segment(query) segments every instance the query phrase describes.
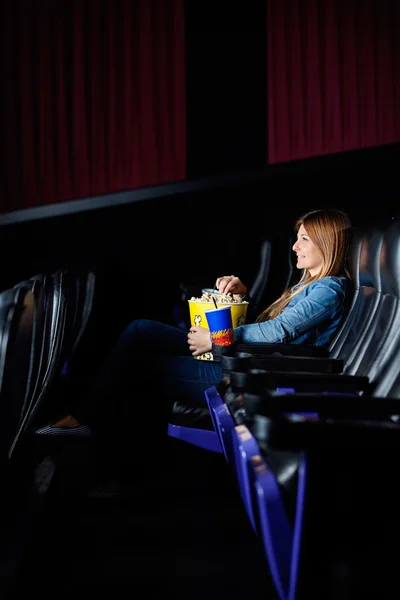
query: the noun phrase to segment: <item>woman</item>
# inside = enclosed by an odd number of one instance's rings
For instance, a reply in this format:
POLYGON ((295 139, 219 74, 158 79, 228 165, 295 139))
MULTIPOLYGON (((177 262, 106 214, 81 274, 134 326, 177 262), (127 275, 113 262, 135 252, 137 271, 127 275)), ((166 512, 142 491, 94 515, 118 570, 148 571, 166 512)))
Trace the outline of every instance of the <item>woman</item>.
MULTIPOLYGON (((81 406, 49 427, 44 428, 37 433, 72 433, 83 425, 92 428, 103 462, 115 465, 132 459, 132 448, 137 444, 145 443, 150 433, 152 443, 167 436, 167 425, 173 403, 190 404, 205 403, 204 390, 222 381, 222 373, 219 363, 192 359, 197 356, 212 349, 209 330, 192 325, 188 334, 180 329, 154 321, 136 319, 124 331, 106 360, 92 392, 81 406)), ((297 238, 292 248, 297 256, 297 268, 303 272, 298 284, 289 288, 253 322, 234 329, 235 341, 301 344, 327 346, 338 330, 344 315, 345 297, 349 275, 345 265, 352 225, 346 213, 337 209, 322 209, 306 213, 296 221, 297 238)), ((216 285, 220 293, 247 294, 247 288, 237 276, 218 277, 216 285)))

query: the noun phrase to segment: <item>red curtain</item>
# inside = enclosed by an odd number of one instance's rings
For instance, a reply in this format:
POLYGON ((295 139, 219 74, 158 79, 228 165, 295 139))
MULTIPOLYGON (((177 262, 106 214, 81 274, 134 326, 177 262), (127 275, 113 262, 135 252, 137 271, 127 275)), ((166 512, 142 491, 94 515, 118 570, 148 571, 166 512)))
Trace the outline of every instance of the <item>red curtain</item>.
POLYGON ((1 78, 5 84, 1 107, 0 123, 3 130, 2 186, 0 204, 0 211, 10 210, 184 179, 186 175, 185 54, 184 27, 184 0, 55 0, 13 0, 8 2, 3 18, 1 78))
POLYGON ((268 0, 267 21, 268 163, 274 163, 386 144, 400 141, 400 3, 396 0, 268 0))

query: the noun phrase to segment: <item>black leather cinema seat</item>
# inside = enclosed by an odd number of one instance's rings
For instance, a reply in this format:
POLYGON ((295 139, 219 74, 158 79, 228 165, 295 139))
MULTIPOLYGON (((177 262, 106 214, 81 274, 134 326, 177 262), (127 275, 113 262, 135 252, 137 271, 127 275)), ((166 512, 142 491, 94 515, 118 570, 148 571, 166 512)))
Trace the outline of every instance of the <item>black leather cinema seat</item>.
POLYGON ((33 358, 35 354, 34 326, 35 320, 35 296, 32 290, 22 285, 2 293, 0 299, 0 466, 6 469, 15 438, 18 432, 24 408, 29 400, 28 396, 31 392, 35 385, 36 369, 33 358))
POLYGON ((34 335, 36 374, 34 385, 25 401, 17 434, 13 444, 13 451, 24 451, 28 426, 44 395, 51 385, 53 373, 53 367, 57 350, 57 345, 54 339, 60 323, 58 312, 60 305, 60 297, 59 290, 55 291, 55 284, 53 276, 49 274, 40 274, 27 281, 17 285, 17 287, 22 285, 26 286, 33 285, 35 289, 39 283, 39 292, 36 297, 37 307, 34 328, 34 335))
MULTIPOLYGON (((400 557, 398 542, 400 531, 399 504, 400 498, 396 475, 400 448, 400 426, 386 419, 348 420, 311 420, 280 416, 269 421, 269 448, 275 453, 297 453, 301 462, 301 480, 291 510, 287 510, 284 493, 276 487, 274 497, 259 498, 259 510, 268 515, 264 521, 268 523, 277 511, 278 506, 290 517, 292 537, 289 541, 289 548, 292 598, 299 600, 311 598, 328 598, 334 600, 345 598, 394 598, 398 593, 397 565, 400 557)), ((274 547, 276 553, 281 547, 280 531, 276 531, 275 539, 267 539, 268 548, 274 547)), ((250 467, 250 481, 254 481, 250 467)), ((264 527, 263 536, 268 532, 264 527)), ((275 560, 270 566, 275 567, 275 560)))
MULTIPOLYGON (((245 391, 243 395, 244 421, 254 436, 266 461, 274 469, 277 479, 281 481, 281 473, 291 471, 291 478, 287 478, 281 487, 283 494, 295 506, 296 472, 295 465, 300 455, 293 450, 310 452, 313 460, 321 460, 321 443, 325 434, 330 436, 328 447, 333 457, 335 449, 350 449, 348 433, 353 430, 355 442, 358 435, 363 435, 364 445, 370 440, 369 449, 373 449, 373 455, 378 447, 374 437, 379 435, 388 459, 391 458, 391 438, 393 426, 399 422, 400 408, 400 221, 396 220, 389 226, 383 241, 380 257, 380 269, 382 289, 382 296, 374 316, 371 329, 364 338, 367 347, 363 351, 357 372, 369 374, 370 382, 368 391, 360 394, 310 394, 306 392, 287 395, 253 394, 245 391), (307 418, 298 417, 293 422, 285 415, 294 414, 318 414, 315 429, 307 418), (368 439, 368 426, 372 432, 368 439), (387 444, 382 442, 387 434, 387 444), (271 430, 276 431, 271 439, 271 430), (285 459, 281 461, 281 450, 285 459), (317 437, 311 438, 313 431, 317 437), (292 438, 288 432, 293 432, 292 438)), ((329 467, 321 462, 320 473, 329 467)), ((385 468, 385 452, 380 459, 385 468)), ((382 484, 388 484, 379 474, 382 484)))
MULTIPOLYGON (((273 498, 258 499, 259 507, 265 515, 264 523, 271 523, 278 503, 293 528, 293 558, 298 564, 292 571, 291 587, 296 590, 295 598, 322 597, 364 597, 370 590, 373 596, 389 598, 392 591, 397 588, 396 566, 399 556, 396 544, 400 531, 398 486, 394 477, 400 440, 400 251, 400 220, 393 220, 385 233, 379 256, 380 294, 370 326, 363 337, 363 345, 354 376, 349 373, 346 380, 363 373, 368 375, 370 383, 367 389, 358 393, 347 393, 345 385, 342 394, 331 393, 328 386, 324 394, 301 392, 276 394, 247 387, 242 396, 242 410, 236 430, 242 427, 255 442, 267 473, 272 473, 276 483, 273 498), (299 479, 299 465, 303 471, 299 479)), ((249 467, 248 474, 252 485, 257 481, 257 472, 249 467)), ((269 541, 269 548, 279 548, 279 537, 269 541)))
POLYGON ((67 386, 67 376, 62 370, 72 359, 87 326, 93 304, 95 275, 92 271, 82 270, 59 269, 53 273, 39 274, 26 281, 20 282, 12 289, 0 294, 0 308, 4 314, 4 328, 1 369, 5 372, 2 378, 2 410, 7 411, 7 418, 3 418, 3 426, 7 431, 2 436, 4 446, 8 448, 8 454, 24 454, 35 438, 34 434, 38 426, 45 422, 61 408, 62 393, 66 394, 70 390, 67 386), (8 321, 13 313, 17 321, 6 335, 8 321), (20 307, 23 298, 25 303, 23 309, 20 307), (16 398, 15 402, 10 401, 11 395, 16 398), (15 331, 16 339, 10 334, 15 331))

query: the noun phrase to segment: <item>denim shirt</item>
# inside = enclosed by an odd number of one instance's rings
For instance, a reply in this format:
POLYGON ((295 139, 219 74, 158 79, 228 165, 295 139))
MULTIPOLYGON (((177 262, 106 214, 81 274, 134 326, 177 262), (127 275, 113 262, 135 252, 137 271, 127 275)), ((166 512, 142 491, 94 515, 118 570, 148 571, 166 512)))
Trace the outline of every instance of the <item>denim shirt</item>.
MULTIPOLYGON (((278 343, 305 344, 319 346, 327 346, 337 332, 344 316, 345 310, 345 298, 349 281, 345 277, 335 276, 328 276, 312 282, 296 295, 277 317, 268 321, 243 325, 234 329, 235 342, 254 343, 278 343)), ((291 289, 295 290, 300 284, 297 284, 291 289)))

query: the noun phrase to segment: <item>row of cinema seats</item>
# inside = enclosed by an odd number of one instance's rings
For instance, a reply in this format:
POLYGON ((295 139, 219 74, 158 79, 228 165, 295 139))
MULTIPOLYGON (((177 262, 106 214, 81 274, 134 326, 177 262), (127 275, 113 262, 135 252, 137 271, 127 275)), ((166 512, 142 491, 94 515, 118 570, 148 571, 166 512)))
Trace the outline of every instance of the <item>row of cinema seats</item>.
POLYGON ((2 505, 0 531, 0 596, 4 597, 18 564, 24 543, 40 507, 56 465, 49 461, 44 448, 37 446, 36 427, 47 410, 51 412, 59 397, 58 393, 63 387, 68 388, 71 364, 86 327, 92 308, 96 278, 95 271, 60 269, 53 273, 38 274, 0 293, 0 478, 2 490, 2 505))
POLYGON ((170 425, 171 435, 224 454, 234 477, 251 525, 262 540, 270 573, 280 600, 367 598, 394 598, 400 595, 397 566, 400 555, 400 503, 398 478, 400 448, 400 219, 393 219, 355 230, 349 257, 353 286, 351 302, 343 325, 328 350, 277 344, 238 345, 223 350, 220 360, 226 378, 220 384, 207 390, 206 397, 213 421, 214 432, 204 432, 170 425))
MULTIPOLYGON (((55 438, 36 434, 43 424, 47 424, 60 406, 60 401, 71 392, 70 381, 75 382, 73 364, 93 308, 97 275, 91 270, 75 270, 62 268, 52 273, 41 273, 0 292, 0 479, 2 487, 2 508, 0 520, 0 598, 8 597, 15 583, 24 552, 39 516, 61 454, 68 445, 55 438)), ((263 293, 269 270, 271 245, 267 240, 261 247, 260 267, 254 290, 254 298, 263 293)))
MULTIPOLYGON (((400 327, 399 283, 400 275, 400 225, 396 219, 355 231, 349 258, 355 292, 342 328, 328 350, 291 345, 238 345, 220 357, 227 380, 207 391, 206 395, 214 425, 214 432, 170 424, 170 434, 224 454, 235 479, 252 527, 263 540, 266 559, 279 599, 360 597, 359 589, 392 584, 393 578, 382 558, 398 558, 397 554, 389 555, 390 542, 397 532, 395 470, 399 428, 395 421, 400 327)), ((40 496, 34 476, 42 447, 34 433, 42 415, 54 400, 55 383, 65 379, 74 351, 85 329, 93 300, 95 274, 61 271, 34 277, 0 294, 1 358, 0 362, 1 458, 2 480, 11 504, 27 497, 32 492, 40 496)), ((394 597, 380 591, 377 597, 394 597)))
MULTIPOLYGON (((57 466, 59 455, 69 444, 50 436, 36 435, 42 425, 50 422, 64 396, 70 394, 69 377, 79 344, 86 329, 92 309, 97 280, 94 272, 90 270, 59 269, 55 272, 36 275, 0 292, 0 475, 2 486, 2 506, 0 529, 0 597, 6 598, 14 583, 24 552, 57 466)), ((265 291, 271 260, 271 242, 266 238, 260 247, 260 265, 252 290, 252 298, 259 303, 265 291)), ((291 272, 290 253, 291 239, 284 245, 288 255, 287 278, 291 272)))

